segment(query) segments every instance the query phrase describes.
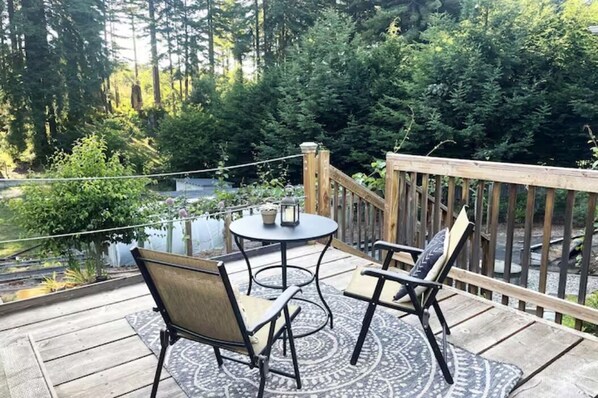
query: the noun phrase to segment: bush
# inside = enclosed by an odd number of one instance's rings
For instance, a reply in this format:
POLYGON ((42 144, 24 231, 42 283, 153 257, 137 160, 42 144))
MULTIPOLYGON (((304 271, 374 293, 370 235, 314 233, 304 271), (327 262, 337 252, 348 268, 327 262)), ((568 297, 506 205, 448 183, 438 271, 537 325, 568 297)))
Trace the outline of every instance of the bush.
POLYGON ((165 155, 171 169, 178 171, 198 169, 215 166, 218 158, 220 144, 226 139, 218 130, 219 122, 214 117, 200 108, 189 108, 178 115, 167 117, 162 123, 157 135, 157 142, 160 152, 165 155))
MULTIPOLYGON (((143 222, 141 207, 148 179, 128 179, 96 180, 57 182, 43 185, 29 185, 24 187, 22 198, 12 200, 10 204, 15 211, 18 223, 31 235, 47 235, 68 234, 83 231, 91 231, 122 227, 143 222)), ((47 177, 60 178, 96 177, 110 177, 128 175, 132 173, 132 169, 121 164, 117 156, 107 157, 107 146, 105 140, 93 135, 77 142, 70 155, 60 151, 54 156, 47 177)), ((45 241, 45 246, 66 250, 72 247, 83 248, 95 259, 98 276, 102 273, 103 260, 102 255, 107 242, 129 242, 136 237, 136 230, 121 230, 113 232, 103 232, 45 241)))

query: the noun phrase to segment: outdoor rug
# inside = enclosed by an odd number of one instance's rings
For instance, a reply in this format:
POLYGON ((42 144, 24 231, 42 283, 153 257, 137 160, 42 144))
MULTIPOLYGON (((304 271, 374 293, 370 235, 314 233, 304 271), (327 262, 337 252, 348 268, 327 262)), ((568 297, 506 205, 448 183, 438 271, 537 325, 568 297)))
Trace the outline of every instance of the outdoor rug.
MULTIPOLYGON (((380 308, 376 312, 357 366, 351 366, 349 362, 361 326, 367 303, 343 296, 341 291, 321 283, 323 293, 334 314, 334 330, 327 327, 313 335, 295 340, 303 386, 297 391, 294 380, 270 373, 266 385, 265 397, 353 397, 376 398, 403 397, 506 397, 521 377, 521 372, 516 366, 488 360, 451 345, 447 348, 449 366, 456 382, 452 385, 446 383, 420 327, 413 327, 380 308)), ((256 397, 259 379, 259 370, 225 360, 222 369, 218 367, 212 347, 182 339, 169 348, 166 363, 167 370, 189 397, 256 397)), ((150 310, 126 316, 129 322, 145 343, 156 354, 160 353, 159 332, 163 325, 162 317, 150 310)), ((293 323, 293 329, 297 334, 323 322, 323 312, 314 306, 299 301, 302 311, 293 323)), ((290 355, 282 357, 282 342, 279 341, 272 353, 270 366, 293 373, 290 355)), ((304 288, 302 296, 318 301, 314 284, 304 288)), ((273 291, 255 286, 252 295, 260 296, 271 295, 273 291)), ((230 356, 238 355, 227 352, 230 356)))

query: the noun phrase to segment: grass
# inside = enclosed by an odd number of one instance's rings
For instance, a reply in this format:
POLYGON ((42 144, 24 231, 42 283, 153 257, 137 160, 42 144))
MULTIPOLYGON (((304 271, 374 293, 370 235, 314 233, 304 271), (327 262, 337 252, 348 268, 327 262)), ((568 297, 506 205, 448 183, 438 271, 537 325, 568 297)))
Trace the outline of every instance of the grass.
MULTIPOLYGON (((8 207, 6 199, 2 198, 0 201, 0 241, 15 239, 19 238, 23 232, 13 221, 14 212, 8 207)), ((21 243, 11 243, 0 245, 0 257, 4 257, 12 254, 31 246, 30 242, 25 242, 21 243)))

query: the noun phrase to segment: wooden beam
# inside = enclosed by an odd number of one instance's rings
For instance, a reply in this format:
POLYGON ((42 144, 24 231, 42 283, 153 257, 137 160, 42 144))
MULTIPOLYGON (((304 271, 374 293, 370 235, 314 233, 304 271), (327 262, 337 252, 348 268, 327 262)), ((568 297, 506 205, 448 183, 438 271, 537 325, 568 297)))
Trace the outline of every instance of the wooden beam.
POLYGON ((305 196, 305 212, 311 214, 316 214, 316 156, 317 144, 312 142, 308 142, 306 143, 302 143, 300 147, 303 154, 303 181, 305 196))
POLYGON ((502 294, 558 312, 569 315, 575 318, 592 323, 598 324, 598 310, 590 307, 550 296, 546 294, 537 292, 499 280, 491 278, 461 269, 453 267, 449 273, 451 278, 502 294))
MULTIPOLYGON (((331 217, 330 200, 330 152, 327 150, 321 150, 318 156, 319 165, 318 166, 318 201, 317 206, 318 210, 318 214, 327 217, 331 217)), ((336 220, 338 210, 336 206, 338 199, 338 184, 335 188, 335 205, 334 214, 336 220)))
POLYGON ((391 170, 388 166, 390 163, 392 170, 411 171, 448 176, 519 184, 598 193, 598 171, 593 170, 540 166, 493 162, 466 160, 408 155, 388 153, 387 158, 387 176, 391 170))
POLYGON ((391 160, 389 164, 387 159, 387 170, 385 188, 384 217, 384 222, 383 239, 389 242, 396 243, 397 241, 397 226, 399 214, 399 173, 395 171, 391 160))
POLYGON ((375 262, 379 262, 376 259, 355 248, 340 240, 333 237, 332 247, 352 255, 375 262))
POLYGON ((372 191, 359 184, 353 179, 338 169, 330 165, 330 179, 334 181, 343 186, 349 190, 381 210, 385 210, 385 203, 384 199, 372 191))

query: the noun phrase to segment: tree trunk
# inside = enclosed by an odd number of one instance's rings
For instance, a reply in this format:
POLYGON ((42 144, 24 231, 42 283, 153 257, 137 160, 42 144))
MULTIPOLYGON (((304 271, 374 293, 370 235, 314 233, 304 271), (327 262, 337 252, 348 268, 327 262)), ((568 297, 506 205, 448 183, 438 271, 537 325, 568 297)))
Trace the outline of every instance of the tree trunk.
MULTIPOLYGON (((105 0, 101 2, 103 10, 103 30, 104 40, 105 56, 107 61, 111 60, 110 59, 110 50, 108 38, 108 22, 109 24, 108 8, 105 0)), ((104 97, 105 109, 107 113, 112 113, 111 90, 110 72, 107 69, 104 78, 105 84, 104 97)))
POLYGON ((137 82, 139 78, 138 61, 137 53, 136 38, 136 32, 135 17, 133 13, 131 13, 131 23, 132 35, 133 45, 134 67, 134 71, 135 79, 137 82))
POLYGON ((152 72, 153 80, 154 98, 154 102, 156 107, 161 107, 161 96, 159 74, 158 56, 157 45, 156 27, 155 10, 155 0, 148 0, 149 18, 150 41, 151 53, 152 72))
POLYGON ((258 76, 259 75, 260 67, 260 39, 259 16, 259 0, 254 0, 255 25, 255 70, 258 76))
POLYGON ((52 89, 48 85, 48 77, 54 72, 50 62, 50 57, 47 39, 48 35, 46 19, 43 0, 23 0, 21 4, 24 22, 29 28, 24 33, 25 55, 25 66, 24 80, 26 92, 28 97, 31 111, 31 119, 33 134, 33 145, 37 163, 43 163, 50 152, 46 123, 48 108, 48 91, 52 89))
POLYGON ((174 84, 173 56, 173 38, 171 34, 172 26, 170 18, 175 14, 172 5, 172 3, 167 1, 166 3, 168 8, 166 15, 166 29, 167 51, 169 66, 169 80, 171 91, 171 95, 172 107, 171 109, 174 113, 176 110, 176 92, 174 84))
POLYGON ((208 33, 208 55, 210 75, 214 75, 215 71, 215 66, 214 43, 214 36, 213 13, 213 0, 207 0, 207 11, 208 33))
POLYGON ((267 69, 272 63, 272 42, 271 44, 272 37, 272 33, 270 29, 270 24, 268 12, 269 12, 268 7, 268 0, 263 0, 262 7, 263 5, 263 26, 264 46, 263 44, 264 52, 264 65, 267 69))
POLYGON ((189 35, 188 14, 187 1, 185 0, 183 5, 184 7, 184 19, 183 17, 184 25, 184 45, 185 61, 184 59, 185 67, 185 71, 184 75, 185 79, 184 86, 185 84, 185 98, 188 98, 189 94, 189 72, 190 68, 189 57, 189 35))

